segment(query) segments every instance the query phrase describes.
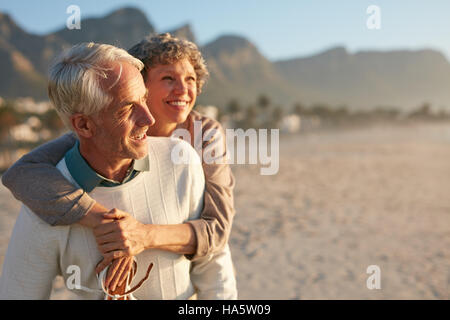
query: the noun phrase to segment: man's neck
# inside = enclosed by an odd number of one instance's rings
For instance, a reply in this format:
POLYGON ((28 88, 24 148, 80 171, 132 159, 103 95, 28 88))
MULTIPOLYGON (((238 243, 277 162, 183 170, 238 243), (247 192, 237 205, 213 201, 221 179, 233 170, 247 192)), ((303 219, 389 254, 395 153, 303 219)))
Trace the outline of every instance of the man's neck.
POLYGON ((99 154, 97 150, 89 147, 82 143, 80 143, 79 149, 81 154, 86 161, 91 167, 95 171, 102 176, 108 179, 120 182, 126 177, 128 170, 132 162, 132 159, 114 159, 106 158, 103 154, 99 154))

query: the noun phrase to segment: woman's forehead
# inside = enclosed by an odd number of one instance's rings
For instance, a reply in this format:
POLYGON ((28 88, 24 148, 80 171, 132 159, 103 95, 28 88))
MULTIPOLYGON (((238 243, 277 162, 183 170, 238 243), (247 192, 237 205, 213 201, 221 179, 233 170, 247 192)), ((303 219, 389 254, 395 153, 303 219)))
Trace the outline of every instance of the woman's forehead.
POLYGON ((172 63, 164 64, 158 64, 149 68, 147 72, 150 73, 174 72, 195 72, 194 68, 192 64, 187 58, 183 58, 172 63))

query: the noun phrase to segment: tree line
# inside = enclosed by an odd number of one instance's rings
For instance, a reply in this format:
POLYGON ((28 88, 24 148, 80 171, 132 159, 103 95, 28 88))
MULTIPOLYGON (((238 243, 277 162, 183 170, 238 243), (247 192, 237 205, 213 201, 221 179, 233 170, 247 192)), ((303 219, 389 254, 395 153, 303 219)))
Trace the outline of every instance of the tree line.
POLYGON ((428 103, 424 103, 416 108, 408 112, 403 111, 397 107, 377 107, 365 110, 353 110, 345 105, 337 106, 332 106, 322 103, 318 103, 307 106, 299 102, 295 103, 289 108, 285 108, 279 105, 274 105, 268 96, 262 94, 257 97, 256 102, 245 106, 240 103, 238 99, 232 99, 220 112, 219 120, 225 119, 231 122, 233 127, 246 129, 251 128, 279 128, 283 117, 290 115, 296 115, 303 119, 316 119, 321 122, 321 126, 335 126, 355 124, 361 124, 380 121, 396 121, 394 122, 419 120, 424 121, 441 121, 450 120, 450 112, 443 109, 437 112, 432 110, 432 106, 428 103))
MULTIPOLYGON (((379 107, 368 110, 352 110, 346 106, 332 106, 325 104, 314 104, 307 106, 298 102, 287 108, 273 103, 267 95, 261 93, 254 102, 245 106, 237 99, 231 99, 224 108, 219 109, 218 120, 222 122, 227 121, 232 127, 245 129, 252 128, 279 128, 284 116, 297 115, 303 120, 310 118, 318 119, 323 126, 334 126, 377 121, 399 121, 418 120, 433 121, 450 120, 450 112, 443 110, 437 112, 433 111, 430 103, 425 103, 407 113, 403 112, 398 108, 392 107, 379 107)), ((11 129, 18 124, 24 123, 31 117, 39 118, 40 124, 32 130, 48 129, 51 133, 51 138, 59 135, 66 130, 56 111, 52 108, 43 113, 19 112, 14 100, 6 100, 0 107, 0 145, 8 144, 11 129)))

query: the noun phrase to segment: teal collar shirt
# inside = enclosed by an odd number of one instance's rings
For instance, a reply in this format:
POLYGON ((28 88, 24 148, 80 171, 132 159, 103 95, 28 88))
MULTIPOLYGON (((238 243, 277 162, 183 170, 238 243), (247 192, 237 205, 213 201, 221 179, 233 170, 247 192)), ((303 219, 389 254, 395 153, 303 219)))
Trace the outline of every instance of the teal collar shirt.
POLYGON ((75 145, 65 154, 65 161, 68 169, 71 175, 80 187, 87 192, 91 192, 96 186, 109 187, 114 187, 125 183, 131 180, 141 172, 145 171, 149 171, 149 159, 147 155, 144 159, 134 160, 127 172, 126 176, 122 182, 115 181, 107 178, 99 174, 88 164, 79 151, 79 141, 77 141, 75 145))

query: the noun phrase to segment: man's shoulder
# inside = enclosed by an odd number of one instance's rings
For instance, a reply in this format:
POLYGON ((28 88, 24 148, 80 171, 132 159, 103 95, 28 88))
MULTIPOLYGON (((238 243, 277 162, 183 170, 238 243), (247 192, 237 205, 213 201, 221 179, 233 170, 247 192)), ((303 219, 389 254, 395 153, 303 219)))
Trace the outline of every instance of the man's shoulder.
POLYGON ((79 186, 70 173, 65 160, 65 157, 63 157, 58 163, 56 166, 57 169, 61 172, 64 177, 70 181, 70 182, 78 187, 80 187, 79 186))
POLYGON ((59 233, 71 227, 69 226, 52 226, 43 220, 28 207, 23 203, 16 221, 17 228, 24 230, 23 234, 31 235, 31 232, 36 235, 40 236, 45 235, 48 237, 53 236, 56 234, 61 234, 59 233))
POLYGON ((150 148, 156 148, 169 149, 176 145, 180 144, 187 148, 189 148, 189 147, 193 149, 191 145, 181 139, 174 137, 147 137, 148 143, 150 148))

